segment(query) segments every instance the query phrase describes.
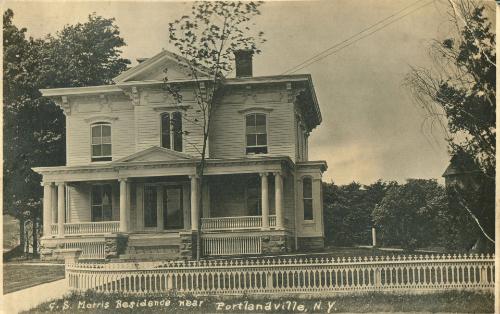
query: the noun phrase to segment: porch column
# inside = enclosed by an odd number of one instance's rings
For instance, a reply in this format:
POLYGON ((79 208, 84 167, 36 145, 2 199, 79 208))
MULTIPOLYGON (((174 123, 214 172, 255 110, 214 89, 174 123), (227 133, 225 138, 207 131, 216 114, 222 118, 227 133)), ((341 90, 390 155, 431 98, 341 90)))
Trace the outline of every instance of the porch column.
POLYGON ((120 186, 120 220, 119 231, 122 232, 128 232, 128 225, 127 214, 129 210, 128 211, 127 197, 128 187, 128 183, 126 178, 121 178, 120 180, 119 178, 120 186))
POLYGON ((191 230, 193 231, 197 231, 198 229, 199 214, 198 203, 198 177, 195 175, 191 176, 190 175, 191 183, 191 230))
POLYGON ((262 217, 262 229, 265 230, 269 230, 269 208, 268 187, 268 180, 267 173, 260 173, 261 181, 261 195, 262 217))
POLYGON ((280 172, 276 172, 274 173, 275 181, 275 200, 276 222, 276 228, 279 229, 283 229, 284 225, 284 220, 283 199, 283 178, 280 172))
POLYGON ((62 238, 64 235, 65 212, 65 182, 58 182, 57 185, 57 193, 58 195, 57 200, 58 208, 57 206, 58 216, 58 236, 62 238))
POLYGON ((58 209, 58 201, 57 203, 58 196, 57 185, 53 184, 51 186, 51 203, 52 209, 51 207, 52 212, 52 216, 51 214, 52 219, 51 224, 55 224, 57 223, 58 213, 57 215, 58 209))
POLYGON ((43 182, 44 189, 43 200, 43 237, 47 237, 51 235, 52 215, 52 183, 50 182, 43 182))

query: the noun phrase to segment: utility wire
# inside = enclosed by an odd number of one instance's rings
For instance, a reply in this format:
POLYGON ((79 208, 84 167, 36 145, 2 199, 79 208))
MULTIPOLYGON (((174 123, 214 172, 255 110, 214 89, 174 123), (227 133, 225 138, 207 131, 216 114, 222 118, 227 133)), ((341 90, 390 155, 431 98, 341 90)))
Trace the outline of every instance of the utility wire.
POLYGON ((360 40, 365 38, 382 29, 396 22, 418 10, 434 2, 436 0, 433 0, 423 5, 418 7, 403 15, 389 22, 384 24, 380 27, 369 33, 343 46, 342 45, 361 34, 381 24, 420 2, 425 0, 417 0, 417 1, 370 26, 366 28, 344 40, 328 48, 308 59, 284 72, 282 74, 290 74, 294 73, 298 71, 339 51, 355 43, 360 40), (329 53, 324 54, 338 47, 341 46, 340 48, 329 53))

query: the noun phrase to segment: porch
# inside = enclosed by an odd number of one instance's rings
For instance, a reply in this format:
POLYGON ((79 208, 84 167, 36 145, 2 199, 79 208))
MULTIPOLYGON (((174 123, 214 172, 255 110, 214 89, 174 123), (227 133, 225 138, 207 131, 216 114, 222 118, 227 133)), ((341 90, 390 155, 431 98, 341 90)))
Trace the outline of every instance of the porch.
MULTIPOLYGON (((193 251, 196 235, 202 238, 203 253, 207 256, 261 254, 266 252, 266 238, 279 232, 281 241, 293 232, 294 193, 292 177, 280 159, 252 161, 250 165, 247 161, 228 167, 207 167, 203 182, 194 174, 193 164, 152 171, 136 171, 109 173, 102 169, 89 168, 85 171, 70 171, 65 167, 58 173, 54 170, 44 175, 43 226, 42 246, 54 250, 58 248, 83 248, 83 258, 109 258, 109 249, 105 248, 107 239, 119 236, 129 237, 138 234, 149 234, 153 236, 163 234, 189 235, 189 244, 184 245, 179 241, 180 251, 193 251), (264 167, 255 167, 259 163, 266 162, 264 167)), ((120 169, 115 165, 113 171, 120 169)))

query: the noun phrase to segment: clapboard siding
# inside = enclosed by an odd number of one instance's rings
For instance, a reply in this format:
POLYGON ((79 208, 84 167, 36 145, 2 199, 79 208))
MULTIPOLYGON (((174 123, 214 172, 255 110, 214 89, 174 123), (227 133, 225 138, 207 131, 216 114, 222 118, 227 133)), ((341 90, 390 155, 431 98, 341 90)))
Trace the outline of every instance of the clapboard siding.
POLYGON ((112 156, 114 160, 127 156, 134 153, 134 140, 135 135, 134 124, 134 112, 133 107, 129 100, 121 98, 114 99, 104 106, 99 103, 101 99, 94 97, 78 97, 71 101, 72 111, 66 117, 67 124, 66 128, 67 134, 67 166, 87 164, 91 163, 91 125, 96 122, 109 122, 111 125, 112 149, 112 156))
POLYGON ((251 95, 236 91, 216 106, 212 118, 212 131, 210 135, 210 156, 213 158, 236 158, 246 156, 245 123, 245 115, 252 112, 259 112, 266 113, 268 118, 268 156, 289 156, 295 161, 295 144, 293 135, 294 129, 294 115, 293 104, 287 102, 285 96, 280 96, 281 92, 278 86, 274 91, 277 97, 271 97, 269 102, 262 101, 258 102, 256 100, 262 92, 257 89, 252 91, 251 95))
MULTIPOLYGON (((91 163, 91 140, 90 127, 92 123, 103 121, 112 123, 112 151, 113 161, 148 148, 160 145, 160 117, 163 112, 181 111, 183 115, 183 129, 185 133, 183 143, 183 152, 198 157, 203 145, 203 128, 199 125, 203 120, 202 113, 198 110, 197 105, 188 95, 182 103, 185 109, 175 109, 168 95, 165 91, 151 90, 141 91, 140 102, 134 106, 126 95, 116 95, 105 99, 95 96, 70 98, 71 113, 67 115, 67 166, 78 165, 91 163)), ((308 159, 303 154, 303 141, 298 140, 294 104, 289 102, 282 85, 266 89, 253 88, 250 93, 236 89, 228 94, 213 110, 211 132, 209 139, 209 155, 213 158, 237 158, 247 156, 245 150, 245 115, 251 112, 262 112, 267 114, 268 134, 268 156, 290 156, 294 161, 308 159)))
POLYGON ((70 217, 69 221, 74 222, 91 222, 90 197, 90 185, 82 183, 71 186, 68 186, 69 194, 68 198, 70 210, 70 217))

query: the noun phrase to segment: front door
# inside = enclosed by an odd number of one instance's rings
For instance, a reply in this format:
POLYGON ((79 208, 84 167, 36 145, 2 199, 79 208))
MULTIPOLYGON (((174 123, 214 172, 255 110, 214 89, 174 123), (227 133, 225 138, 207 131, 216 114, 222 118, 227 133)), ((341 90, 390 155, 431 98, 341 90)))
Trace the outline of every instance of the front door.
POLYGON ((163 195, 163 218, 164 222, 163 224, 165 230, 180 229, 184 229, 183 204, 183 192, 181 186, 164 186, 163 195))
POLYGON ((158 207, 157 194, 157 187, 154 185, 145 185, 144 188, 144 226, 146 230, 151 230, 157 228, 157 219, 158 215, 157 211, 158 207))

